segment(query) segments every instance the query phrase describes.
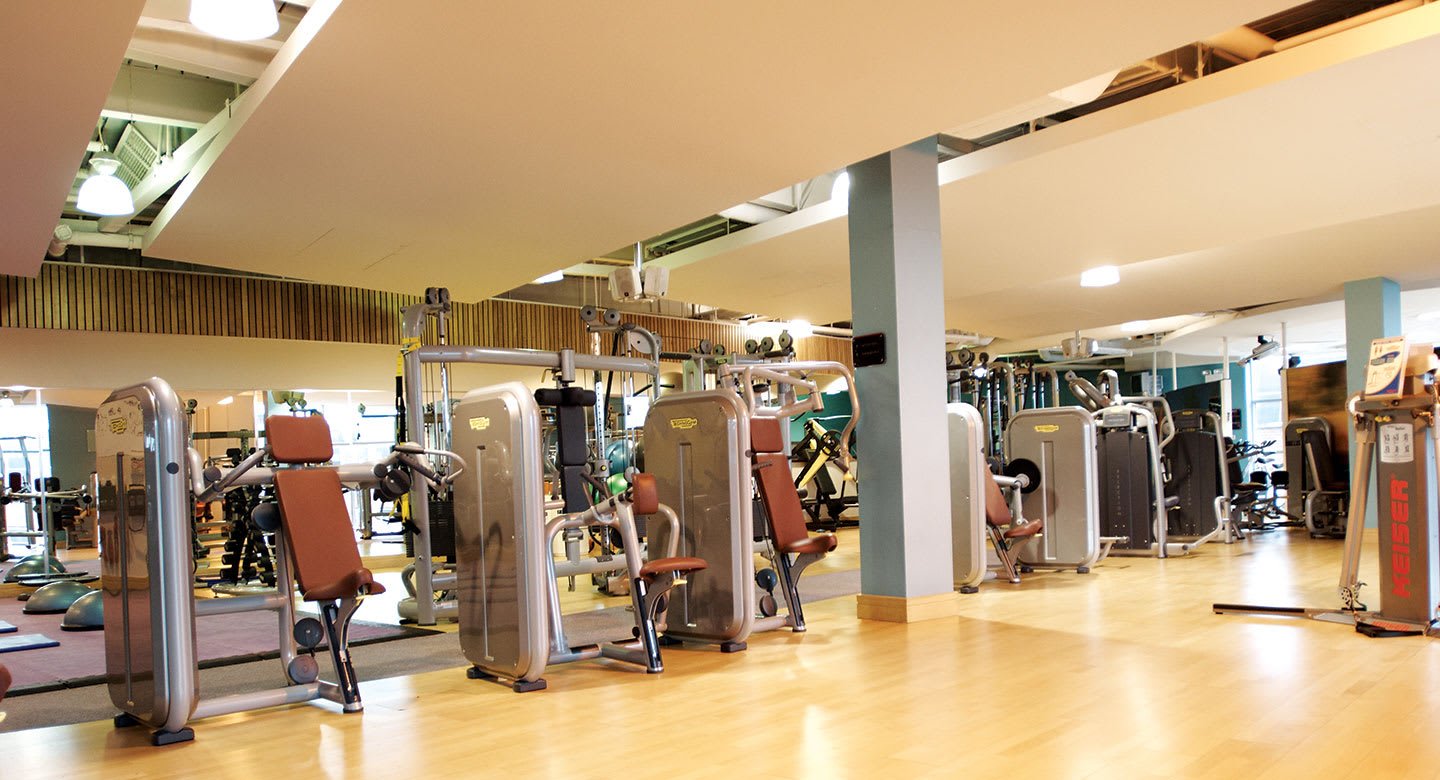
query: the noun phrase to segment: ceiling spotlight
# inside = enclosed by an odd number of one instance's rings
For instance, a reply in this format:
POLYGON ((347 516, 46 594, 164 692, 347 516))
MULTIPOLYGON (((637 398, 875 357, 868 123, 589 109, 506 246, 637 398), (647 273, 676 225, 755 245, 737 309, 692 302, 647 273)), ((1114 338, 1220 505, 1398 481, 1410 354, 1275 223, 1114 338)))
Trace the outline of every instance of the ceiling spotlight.
POLYGON ((814 332, 812 324, 806 320, 800 319, 790 320, 786 329, 795 339, 811 337, 814 332))
POLYGON ((91 156, 89 163, 92 169, 91 175, 82 183, 77 195, 76 209, 88 213, 103 216, 124 216, 134 213, 134 204, 132 195, 127 185, 114 174, 119 169, 119 160, 101 151, 91 156))
POLYGON ((563 271, 557 271, 543 275, 533 280, 532 284, 546 284, 561 281, 564 277, 564 272, 563 271))
POLYGON ((191 0, 189 19, 191 24, 202 31, 218 38, 235 41, 250 41, 268 38, 279 31, 279 20, 273 0, 191 0))
POLYGON ((1084 271, 1081 275, 1080 283, 1082 287, 1103 287, 1117 284, 1119 280, 1119 268, 1113 265, 1104 265, 1084 271))

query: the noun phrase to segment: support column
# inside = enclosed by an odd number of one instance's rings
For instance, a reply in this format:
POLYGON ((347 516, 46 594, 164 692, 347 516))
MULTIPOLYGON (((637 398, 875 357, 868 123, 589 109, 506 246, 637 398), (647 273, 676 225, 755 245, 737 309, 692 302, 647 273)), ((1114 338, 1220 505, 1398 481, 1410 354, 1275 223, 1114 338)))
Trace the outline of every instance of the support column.
MULTIPOLYGON (((1371 340, 1401 334, 1401 308, 1399 284, 1382 276, 1366 279, 1346 282, 1344 286, 1344 307, 1345 311, 1347 398, 1363 390, 1371 340)), ((1373 472, 1367 496, 1366 527, 1376 527, 1376 494, 1373 472)), ((1355 473, 1356 463, 1355 431, 1353 422, 1347 422, 1349 433, 1349 459, 1351 474, 1355 473)))
POLYGON ((855 380, 863 411, 856 434, 866 461, 860 494, 862 570, 858 612, 860 618, 908 622, 952 616, 957 612, 950 539, 949 462, 946 409, 943 276, 935 138, 931 137, 851 166, 849 200, 852 318, 856 335, 885 334, 884 364, 855 368, 855 380))

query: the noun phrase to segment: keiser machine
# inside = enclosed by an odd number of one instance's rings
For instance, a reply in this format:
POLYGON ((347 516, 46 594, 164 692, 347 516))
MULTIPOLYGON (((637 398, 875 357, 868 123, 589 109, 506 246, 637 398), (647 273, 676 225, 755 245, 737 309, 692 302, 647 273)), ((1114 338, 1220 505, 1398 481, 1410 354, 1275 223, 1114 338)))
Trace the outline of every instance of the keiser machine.
POLYGON ((1216 614, 1244 613, 1304 617, 1356 625, 1356 630, 1371 636, 1428 635, 1436 620, 1440 588, 1440 541, 1436 518, 1440 463, 1436 458, 1440 432, 1436 424, 1440 408, 1440 394, 1435 375, 1440 365, 1430 344, 1410 344, 1404 336, 1372 341, 1365 391, 1352 397, 1346 407, 1355 424, 1357 455, 1352 484, 1339 589, 1342 604, 1339 610, 1223 604, 1214 604, 1216 614), (1368 611, 1360 599, 1359 569, 1371 474, 1375 476, 1381 593, 1378 611, 1368 611))

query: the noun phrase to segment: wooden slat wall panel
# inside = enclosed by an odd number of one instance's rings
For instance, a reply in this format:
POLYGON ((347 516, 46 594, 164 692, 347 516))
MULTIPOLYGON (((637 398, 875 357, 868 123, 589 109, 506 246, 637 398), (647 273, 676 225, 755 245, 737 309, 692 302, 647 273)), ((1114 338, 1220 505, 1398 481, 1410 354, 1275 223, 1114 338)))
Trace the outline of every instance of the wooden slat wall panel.
MULTIPOLYGON (((398 345, 402 310, 420 298, 396 293, 292 281, 55 263, 45 263, 36 278, 0 275, 0 327, 262 338, 398 345)), ((450 343, 514 348, 590 350, 591 343, 575 308, 495 299, 474 303, 455 302, 450 323, 450 343)), ((739 325, 626 313, 625 318, 660 335, 668 351, 687 351, 705 338, 734 352, 741 352, 746 336, 739 325)), ((849 339, 812 337, 796 345, 799 360, 831 360, 850 365, 849 339)), ((430 343, 437 338, 432 325, 425 335, 430 343)), ((609 342, 600 345, 608 353, 609 342)))

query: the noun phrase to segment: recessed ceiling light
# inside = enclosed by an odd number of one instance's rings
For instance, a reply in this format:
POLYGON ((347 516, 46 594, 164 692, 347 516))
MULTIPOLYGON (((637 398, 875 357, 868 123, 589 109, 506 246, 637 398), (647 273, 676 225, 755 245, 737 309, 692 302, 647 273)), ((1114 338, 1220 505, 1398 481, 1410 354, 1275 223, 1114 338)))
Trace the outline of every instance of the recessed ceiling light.
POLYGON ((1113 265, 1104 265, 1084 271, 1081 275, 1080 283, 1082 287, 1102 287, 1117 284, 1119 280, 1119 268, 1113 265))

